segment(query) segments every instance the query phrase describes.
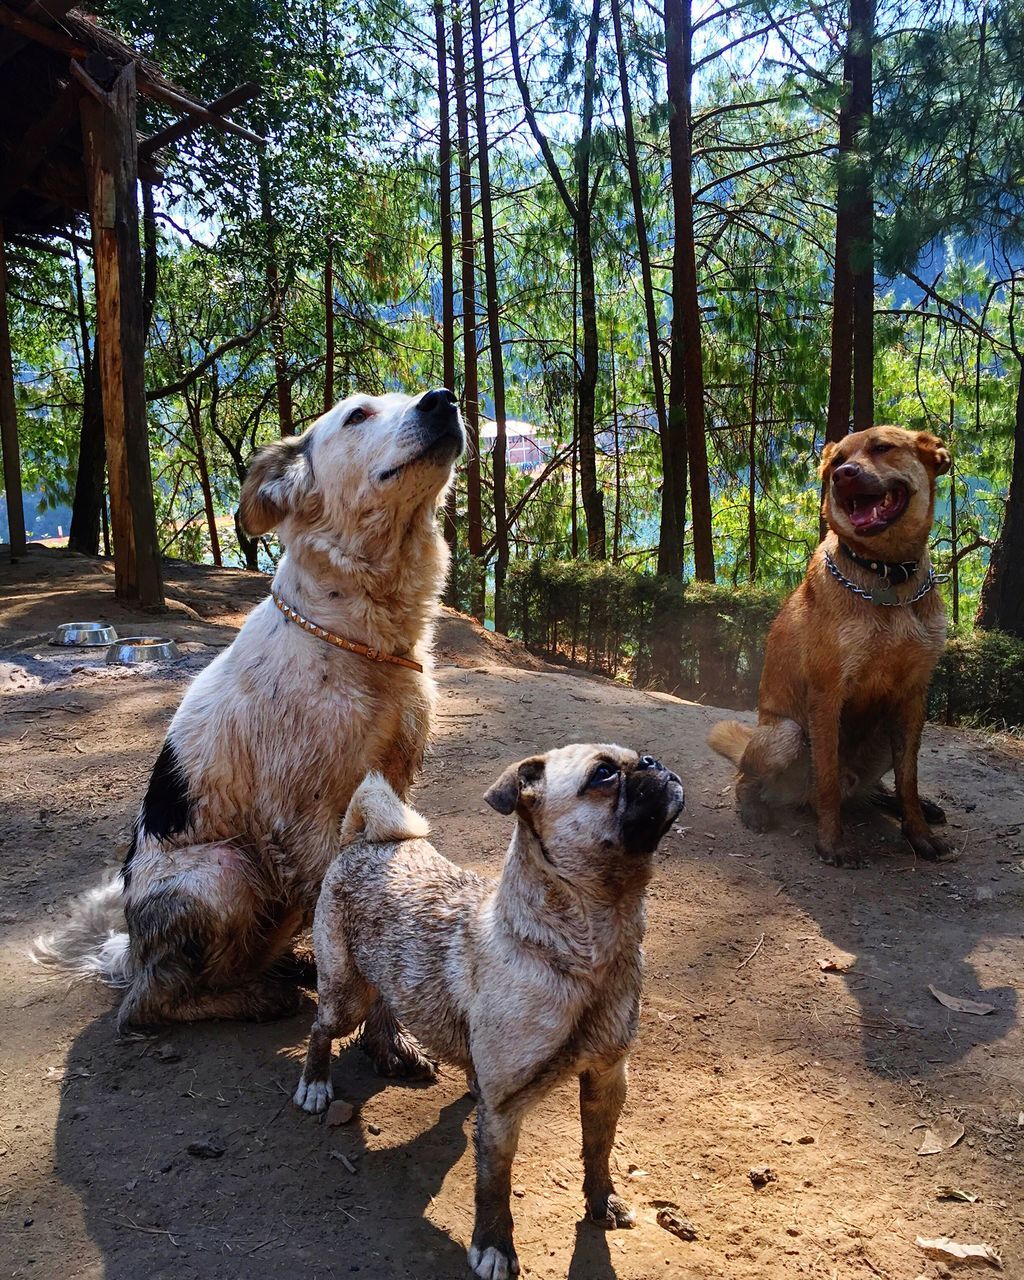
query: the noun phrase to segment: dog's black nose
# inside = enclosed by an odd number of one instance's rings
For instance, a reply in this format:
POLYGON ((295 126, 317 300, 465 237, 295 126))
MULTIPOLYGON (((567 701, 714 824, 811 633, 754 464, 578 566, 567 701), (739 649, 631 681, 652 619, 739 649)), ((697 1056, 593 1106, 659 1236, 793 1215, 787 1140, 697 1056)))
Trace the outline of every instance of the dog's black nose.
POLYGON ((421 414, 447 419, 454 415, 457 404, 457 400, 453 392, 446 388, 430 390, 421 398, 416 407, 421 414))
POLYGON ((640 756, 637 768, 644 770, 656 769, 659 770, 663 767, 652 755, 645 754, 640 756))

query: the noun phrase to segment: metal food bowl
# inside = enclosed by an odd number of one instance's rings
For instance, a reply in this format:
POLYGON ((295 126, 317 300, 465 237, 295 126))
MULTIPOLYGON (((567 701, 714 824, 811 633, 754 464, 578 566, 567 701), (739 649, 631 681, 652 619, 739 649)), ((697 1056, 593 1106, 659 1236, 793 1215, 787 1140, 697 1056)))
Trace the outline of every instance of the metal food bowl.
POLYGON ((65 624, 61 624, 51 638, 51 645, 88 647, 109 646, 118 639, 114 626, 100 622, 72 622, 65 624))
POLYGON ((172 660, 181 656, 175 641, 164 638, 140 637, 125 637, 117 640, 107 649, 106 664, 132 665, 142 663, 172 660))

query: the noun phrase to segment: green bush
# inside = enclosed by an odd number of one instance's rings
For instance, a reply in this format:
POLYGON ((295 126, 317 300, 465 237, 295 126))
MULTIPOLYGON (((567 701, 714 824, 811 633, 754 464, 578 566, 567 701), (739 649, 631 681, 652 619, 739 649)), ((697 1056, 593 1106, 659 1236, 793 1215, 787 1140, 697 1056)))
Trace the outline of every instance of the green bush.
POLYGON ((643 687, 658 687, 718 705, 747 707, 755 702, 762 661, 765 635, 782 599, 778 593, 762 589, 681 582, 606 562, 530 560, 511 564, 507 582, 508 608, 512 632, 534 650, 553 660, 576 665, 643 687))
POLYGON ((932 682, 929 698, 929 712, 932 717, 950 723, 965 721, 1006 728, 1024 726, 1024 641, 1004 633, 978 630, 951 635, 932 682))
MULTIPOLYGON (((582 667, 638 686, 664 689, 717 706, 751 708, 755 707, 767 632, 784 596, 777 591, 746 585, 685 583, 605 562, 528 560, 511 563, 506 585, 511 633, 549 660, 582 667)), ((929 714, 948 723, 965 721, 1007 727, 1024 726, 1024 642, 1001 633, 976 631, 952 636, 931 685, 929 714)))

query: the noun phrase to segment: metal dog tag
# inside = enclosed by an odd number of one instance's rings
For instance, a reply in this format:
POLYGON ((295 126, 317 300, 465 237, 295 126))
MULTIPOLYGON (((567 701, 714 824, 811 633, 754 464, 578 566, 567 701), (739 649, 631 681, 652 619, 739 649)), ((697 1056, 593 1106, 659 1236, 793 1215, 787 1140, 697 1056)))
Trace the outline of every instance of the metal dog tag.
POLYGON ((870 594, 873 603, 877 605, 892 605, 897 603, 898 598, 894 589, 888 585, 880 585, 871 589, 870 594))

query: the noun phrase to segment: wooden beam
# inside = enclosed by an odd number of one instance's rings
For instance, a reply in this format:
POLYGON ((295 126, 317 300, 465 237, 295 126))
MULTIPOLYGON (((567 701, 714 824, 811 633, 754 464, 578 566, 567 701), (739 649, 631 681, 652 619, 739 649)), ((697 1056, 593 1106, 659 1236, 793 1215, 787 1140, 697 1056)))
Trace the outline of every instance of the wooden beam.
POLYGON ((49 149, 54 145, 76 117, 79 92, 77 87, 69 84, 53 99, 47 112, 32 124, 24 134, 20 145, 10 156, 0 178, 0 213, 4 209, 16 193, 38 168, 49 149))
POLYGON ((7 506, 8 536, 12 561, 26 553, 26 540, 14 382, 7 300, 6 258, 2 223, 0 226, 0 448, 2 452, 4 483, 7 506))
MULTIPOLYGON (((193 115, 184 120, 163 129, 148 138, 140 139, 139 148, 140 157, 150 158, 157 150, 167 146, 199 128, 203 122, 193 115)), ((253 83, 247 83, 238 87, 222 97, 204 105, 204 109, 213 114, 223 115, 257 96, 260 91, 259 86, 253 83)))
POLYGON ((137 185, 135 63, 124 66, 109 92, 109 106, 86 94, 80 104, 93 242, 98 360, 102 396, 115 566, 115 591, 119 598, 151 608, 163 608, 163 592, 148 441, 144 378, 144 343, 137 185))
POLYGON ((261 147, 266 145, 266 139, 212 111, 200 103, 186 97, 161 84, 142 77, 139 81, 139 92, 153 99, 174 107, 202 122, 210 124, 221 131, 235 134, 243 137, 261 147))
POLYGON ((91 51, 84 45, 60 31, 45 25, 28 17, 23 13, 11 9, 0 2, 0 24, 21 38, 21 45, 31 41, 76 58, 85 58, 91 51))
MULTIPOLYGON (((73 6, 78 0, 48 0, 44 3, 40 0, 34 0, 31 4, 21 11, 20 16, 30 20, 38 19, 44 23, 48 20, 59 23, 73 6)), ((9 28, 0 33, 0 66, 29 43, 29 38, 9 28)))

